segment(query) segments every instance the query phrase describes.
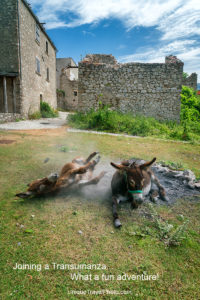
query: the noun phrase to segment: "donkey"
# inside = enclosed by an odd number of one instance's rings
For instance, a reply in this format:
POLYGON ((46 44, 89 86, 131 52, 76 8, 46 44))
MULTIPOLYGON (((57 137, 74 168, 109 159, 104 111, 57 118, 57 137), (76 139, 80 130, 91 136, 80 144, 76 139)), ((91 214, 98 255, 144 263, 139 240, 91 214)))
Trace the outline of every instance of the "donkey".
POLYGON ((61 189, 67 190, 75 186, 75 187, 80 188, 86 185, 97 184, 101 179, 104 176, 105 172, 102 172, 97 176, 93 178, 92 177, 94 169, 100 160, 100 156, 98 152, 92 152, 86 160, 81 157, 74 158, 71 162, 64 165, 59 176, 56 172, 51 174, 47 177, 40 179, 38 179, 28 184, 28 188, 26 192, 22 193, 16 194, 17 197, 24 198, 39 196, 60 191, 61 189), (96 156, 96 157, 92 162, 91 160, 96 156))
POLYGON ((120 163, 122 164, 116 164, 111 161, 111 165, 117 170, 114 174, 112 178, 111 184, 112 194, 112 207, 113 211, 114 223, 115 227, 118 228, 122 226, 118 216, 117 209, 118 204, 122 201, 126 201, 127 200, 131 201, 131 205, 134 210, 143 202, 145 196, 150 195, 150 199, 154 202, 156 201, 158 195, 157 191, 152 189, 153 183, 157 185, 159 192, 160 198, 164 201, 168 201, 165 191, 164 187, 161 185, 156 177, 150 169, 151 165, 157 160, 154 157, 151 161, 143 163, 140 165, 135 162, 129 161, 127 160, 120 163))

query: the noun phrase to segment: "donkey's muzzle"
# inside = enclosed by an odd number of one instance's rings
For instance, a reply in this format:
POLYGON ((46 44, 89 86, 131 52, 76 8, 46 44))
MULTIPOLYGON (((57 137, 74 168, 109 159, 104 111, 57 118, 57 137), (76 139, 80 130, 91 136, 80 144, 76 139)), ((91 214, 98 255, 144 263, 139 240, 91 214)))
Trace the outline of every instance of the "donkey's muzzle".
POLYGON ((139 208, 137 207, 142 204, 144 199, 143 198, 143 194, 142 193, 140 194, 136 194, 133 196, 132 203, 131 205, 133 209, 139 208))

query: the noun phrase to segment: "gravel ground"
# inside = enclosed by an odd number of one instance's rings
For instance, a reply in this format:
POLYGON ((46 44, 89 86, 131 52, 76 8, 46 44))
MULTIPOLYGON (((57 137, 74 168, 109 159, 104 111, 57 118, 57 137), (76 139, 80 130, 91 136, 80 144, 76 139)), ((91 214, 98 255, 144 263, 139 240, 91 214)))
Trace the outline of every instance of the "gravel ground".
POLYGON ((51 129, 58 128, 64 125, 66 125, 66 120, 68 113, 66 112, 59 112, 59 117, 57 118, 48 118, 36 120, 28 120, 16 122, 12 122, 0 124, 0 130, 23 130, 42 129, 51 129))

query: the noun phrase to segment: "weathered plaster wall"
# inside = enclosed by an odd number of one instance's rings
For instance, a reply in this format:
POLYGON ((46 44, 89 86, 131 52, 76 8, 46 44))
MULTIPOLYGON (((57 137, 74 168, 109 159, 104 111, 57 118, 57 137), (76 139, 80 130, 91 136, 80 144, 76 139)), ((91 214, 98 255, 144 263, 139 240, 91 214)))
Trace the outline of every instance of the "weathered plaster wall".
POLYGON ((92 108, 97 108, 100 100, 103 104, 107 104, 123 112, 130 112, 134 114, 139 114, 147 116, 151 116, 163 120, 171 120, 180 121, 180 95, 182 83, 183 63, 175 57, 168 57, 165 63, 135 63, 119 64, 113 63, 112 55, 110 65, 108 56, 100 55, 89 55, 79 65, 79 83, 78 90, 79 96, 78 105, 78 109, 82 111, 88 110, 92 108))
POLYGON ((191 75, 184 79, 183 80, 183 85, 193 88, 195 90, 197 90, 197 75, 196 73, 192 73, 191 75))
POLYGON ((20 25, 21 47, 22 73, 22 78, 21 83, 22 87, 22 91, 21 110, 22 114, 26 116, 40 109, 40 97, 42 96, 43 101, 48 102, 51 106, 55 108, 57 107, 56 92, 56 54, 55 50, 49 41, 44 33, 40 29, 40 44, 36 40, 36 21, 22 1, 20 1, 20 25), (40 61, 40 74, 36 73, 36 56, 40 61), (49 82, 47 79, 47 68, 49 68, 49 82), (46 51, 46 42, 48 42, 48 54, 46 51))

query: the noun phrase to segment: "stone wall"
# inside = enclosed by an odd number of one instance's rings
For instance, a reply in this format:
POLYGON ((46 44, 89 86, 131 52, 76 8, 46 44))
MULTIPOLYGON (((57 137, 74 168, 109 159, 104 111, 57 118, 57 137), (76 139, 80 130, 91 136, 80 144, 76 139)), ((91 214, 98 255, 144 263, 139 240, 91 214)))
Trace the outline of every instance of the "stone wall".
POLYGON ((191 75, 184 79, 183 78, 183 82, 182 84, 189 87, 195 89, 193 90, 197 90, 197 75, 196 73, 192 73, 191 75))
POLYGON ((55 108, 57 107, 56 94, 56 51, 52 44, 45 33, 40 29, 40 42, 36 42, 36 22, 38 25, 38 21, 33 16, 23 1, 21 0, 19 9, 20 11, 20 26, 21 48, 22 75, 21 80, 21 113, 25 116, 39 110, 40 108, 40 100, 48 102, 51 106, 55 108), (36 73, 36 56, 40 62, 40 73, 36 73), (47 78, 47 68, 49 68, 49 81, 47 78), (48 53, 46 50, 46 41, 48 44, 48 53))
POLYGON ((21 118, 21 115, 20 114, 8 113, 0 113, 0 123, 9 122, 11 122, 16 121, 16 120, 21 118))
POLYGON ((17 2, 19 1, 13 0, 1 0, 0 3, 0 75, 6 73, 19 73, 19 65, 18 54, 19 56, 18 47, 19 40, 18 37, 18 29, 17 6, 17 2))
POLYGON ((87 63, 88 61, 88 63, 101 64, 110 64, 114 65, 117 64, 117 59, 116 61, 115 57, 110 54, 109 55, 103 54, 87 54, 83 60, 83 62, 87 63))
MULTIPOLYGON (((121 64, 113 63, 113 57, 110 57, 112 63, 100 63, 98 57, 90 55, 91 59, 87 56, 83 61, 79 63, 79 77, 78 94, 79 92, 78 109, 81 111, 86 111, 92 108, 97 108, 100 100, 103 104, 107 104, 123 112, 130 112, 134 114, 139 114, 147 116, 151 116, 161 120, 169 120, 180 121, 180 95, 182 83, 183 63, 175 57, 171 56, 167 58, 166 63, 131 63, 121 64)), ((106 61, 110 59, 107 57, 106 61)))

